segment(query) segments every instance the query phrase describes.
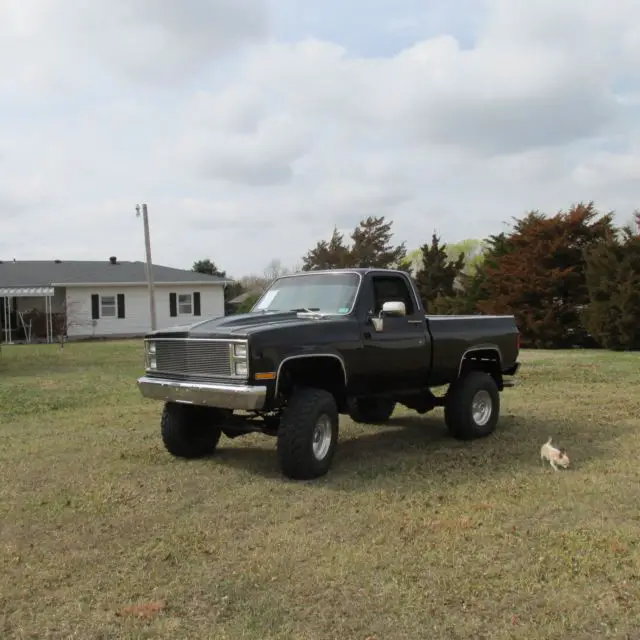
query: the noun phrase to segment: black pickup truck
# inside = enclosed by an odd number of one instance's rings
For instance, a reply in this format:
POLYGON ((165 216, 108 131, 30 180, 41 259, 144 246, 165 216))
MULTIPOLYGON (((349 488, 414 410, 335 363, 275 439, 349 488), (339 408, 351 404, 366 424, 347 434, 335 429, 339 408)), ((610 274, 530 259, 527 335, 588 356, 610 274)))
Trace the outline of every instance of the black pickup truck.
POLYGON ((512 385, 519 366, 519 332, 513 316, 428 316, 411 278, 403 271, 379 269, 345 269, 304 272, 275 279, 249 313, 211 318, 191 325, 155 331, 145 337, 145 375, 137 380, 142 396, 164 402, 160 430, 166 449, 175 456, 194 458, 213 454, 222 433, 231 438, 253 432, 276 436, 279 464, 284 475, 293 479, 313 479, 328 473, 337 446, 340 413, 360 423, 384 424, 399 403, 422 414, 442 405, 449 434, 460 439, 478 438, 492 434, 499 417, 501 390, 512 385), (432 389, 447 386, 446 392, 437 396, 432 389))

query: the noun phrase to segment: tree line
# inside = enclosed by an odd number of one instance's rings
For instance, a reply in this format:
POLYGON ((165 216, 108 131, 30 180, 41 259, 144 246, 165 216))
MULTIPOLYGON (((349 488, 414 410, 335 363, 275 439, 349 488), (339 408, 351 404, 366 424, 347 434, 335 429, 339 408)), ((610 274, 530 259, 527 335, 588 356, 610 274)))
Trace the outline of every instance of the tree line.
MULTIPOLYGON (((428 314, 514 314, 521 333, 523 346, 537 348, 599 347, 616 350, 640 349, 640 237, 630 225, 615 226, 612 213, 599 214, 592 202, 579 204, 550 216, 535 210, 515 219, 508 230, 480 240, 472 239, 447 246, 435 231, 428 242, 411 252, 407 252, 406 243, 393 244, 393 222, 381 217, 370 216, 360 221, 347 239, 334 227, 330 240, 321 240, 302 257, 301 270, 359 267, 396 268, 411 274, 428 314)), ((241 279, 227 290, 228 313, 248 311, 269 281, 288 271, 276 261, 264 278, 241 279), (240 305, 228 304, 243 292, 248 294, 240 305)), ((224 275, 209 261, 194 263, 194 270, 224 275)), ((636 222, 640 225, 640 213, 635 213, 636 222)))

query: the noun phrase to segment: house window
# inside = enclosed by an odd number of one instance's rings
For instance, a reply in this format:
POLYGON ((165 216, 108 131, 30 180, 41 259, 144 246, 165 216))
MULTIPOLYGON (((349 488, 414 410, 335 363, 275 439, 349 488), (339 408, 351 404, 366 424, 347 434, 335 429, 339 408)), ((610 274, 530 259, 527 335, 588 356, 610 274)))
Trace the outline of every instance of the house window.
POLYGON ((193 313, 192 294, 178 294, 178 311, 179 315, 192 315, 193 313))
POLYGON ((100 303, 100 317, 116 317, 117 311, 116 296, 101 296, 100 303))
POLYGON ((185 316, 201 316, 201 297, 200 292, 178 294, 172 291, 169 295, 169 313, 170 317, 185 316))
POLYGON ((103 295, 96 293, 91 295, 91 314, 92 320, 98 320, 103 317, 106 318, 115 318, 122 319, 126 317, 125 308, 125 294, 119 293, 112 295, 103 295))

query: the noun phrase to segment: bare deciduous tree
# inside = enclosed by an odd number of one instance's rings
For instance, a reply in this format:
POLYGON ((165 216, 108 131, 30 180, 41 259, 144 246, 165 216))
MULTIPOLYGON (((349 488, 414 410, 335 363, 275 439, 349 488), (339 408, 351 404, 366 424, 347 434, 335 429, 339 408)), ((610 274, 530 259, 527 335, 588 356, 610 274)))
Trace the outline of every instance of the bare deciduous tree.
POLYGON ((60 345, 60 348, 63 348, 65 340, 68 336, 69 329, 75 327, 84 327, 88 326, 95 327, 95 320, 85 317, 79 309, 80 305, 76 302, 68 303, 65 300, 61 306, 60 311, 52 315, 52 319, 53 333, 60 345))
POLYGON ((280 277, 284 275, 291 274, 292 270, 283 266, 280 260, 275 258, 269 262, 265 268, 264 272, 264 276, 267 281, 271 282, 280 277))

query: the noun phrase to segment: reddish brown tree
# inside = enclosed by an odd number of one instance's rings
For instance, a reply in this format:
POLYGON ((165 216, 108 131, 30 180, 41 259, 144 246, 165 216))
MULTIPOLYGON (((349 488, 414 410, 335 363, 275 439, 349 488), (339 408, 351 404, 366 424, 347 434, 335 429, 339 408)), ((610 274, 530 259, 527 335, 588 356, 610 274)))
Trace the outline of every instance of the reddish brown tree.
POLYGON ((551 217, 547 217, 534 210, 515 223, 512 233, 498 236, 494 255, 490 250, 480 275, 482 298, 476 305, 482 313, 514 313, 525 345, 542 348, 564 347, 583 342, 587 335, 581 322, 580 311, 589 300, 589 293, 586 284, 584 250, 595 243, 611 237, 615 233, 611 213, 600 216, 592 203, 580 203, 566 212, 561 211, 551 217))

